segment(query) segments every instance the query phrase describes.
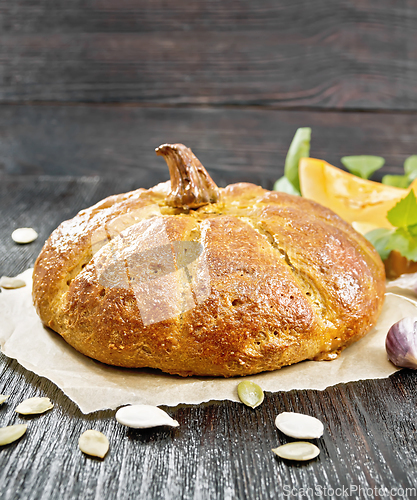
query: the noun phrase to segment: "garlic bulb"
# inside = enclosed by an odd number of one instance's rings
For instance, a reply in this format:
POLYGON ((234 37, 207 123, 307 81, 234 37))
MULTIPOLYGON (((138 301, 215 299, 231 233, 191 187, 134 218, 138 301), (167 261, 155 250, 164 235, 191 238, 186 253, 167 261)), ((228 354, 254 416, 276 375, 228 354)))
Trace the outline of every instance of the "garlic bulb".
POLYGON ((413 369, 417 369, 417 317, 406 317, 394 324, 389 330, 386 339, 386 351, 391 362, 400 367, 404 367, 413 369))

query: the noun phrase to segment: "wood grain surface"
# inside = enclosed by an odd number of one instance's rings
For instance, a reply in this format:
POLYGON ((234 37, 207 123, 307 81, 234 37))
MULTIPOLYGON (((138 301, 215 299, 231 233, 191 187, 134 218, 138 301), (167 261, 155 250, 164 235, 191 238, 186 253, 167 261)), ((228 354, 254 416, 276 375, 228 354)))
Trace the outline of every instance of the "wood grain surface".
MULTIPOLYGON (((321 391, 296 391, 267 394, 264 403, 254 410, 235 402, 212 402, 200 405, 165 408, 181 425, 175 429, 128 430, 116 422, 111 410, 85 415, 49 381, 37 376, 0 354, 0 394, 10 394, 9 400, 0 407, 0 426, 27 423, 28 433, 17 442, 0 448, 0 498, 5 500, 24 499, 77 499, 217 499, 340 498, 345 487, 345 498, 415 498, 417 494, 416 456, 417 452, 415 410, 417 402, 414 371, 404 370, 387 379, 344 384, 321 391), (315 441, 322 452, 317 459, 306 463, 294 463, 276 458, 271 449, 292 440, 279 432, 274 425, 275 416, 282 411, 295 411, 316 416, 325 424, 325 436, 315 441), (81 433, 90 428, 102 431, 110 439, 110 452, 104 460, 89 458, 78 451, 77 442, 81 433), (21 400, 34 396, 48 396, 55 404, 54 409, 44 415, 29 417, 18 416, 13 410, 21 400)), ((112 179, 69 177, 3 176, 0 189, 0 274, 14 275, 32 265, 45 239, 62 219, 70 217, 81 208, 115 191, 131 189, 131 180, 117 176, 112 179), (30 245, 18 246, 9 238, 13 228, 28 224, 39 230, 40 238, 30 245)))
POLYGON ((417 4, 410 0, 314 0, 223 0, 171 1, 123 0, 66 1, 0 0, 0 100, 4 102, 32 101, 125 102, 195 104, 274 104, 284 107, 417 110, 416 20, 417 4))
POLYGON ((133 186, 146 188, 169 178, 166 162, 155 154, 155 148, 166 142, 182 142, 191 148, 219 185, 242 181, 252 182, 272 189, 273 181, 282 175, 285 157, 297 127, 308 126, 312 128, 311 156, 323 159, 341 168, 340 158, 345 155, 372 154, 384 156, 387 163, 373 178, 379 181, 384 173, 403 173, 403 163, 406 157, 417 153, 417 113, 401 113, 294 111, 247 107, 151 107, 116 105, 65 105, 0 105, 0 173, 29 175, 124 176, 130 179, 133 186))
MULTIPOLYGON (((417 3, 412 0, 197 0, 193 2, 158 0, 0 0, 0 275, 15 275, 32 266, 44 241, 60 222, 108 195, 154 185, 169 178, 166 163, 153 152, 163 142, 181 142, 192 148, 218 185, 247 180, 268 188, 282 175, 285 155, 297 127, 313 127, 311 154, 338 166, 343 155, 372 154, 384 156, 387 164, 373 177, 378 181, 384 173, 402 173, 405 157, 417 153, 417 3), (39 232, 39 239, 27 246, 15 245, 10 236, 14 228, 31 225, 39 232)), ((181 425, 175 429, 128 430, 117 423, 110 409, 85 416, 53 383, 30 372, 0 353, 0 392, 11 396, 0 408, 0 426, 27 422, 29 431, 18 442, 0 448, 0 500, 69 499, 211 500, 353 498, 417 498, 416 373, 403 370, 387 379, 344 384, 324 390, 267 394, 264 403, 254 410, 234 402, 210 402, 202 405, 165 408, 181 425), (326 425, 323 437, 315 441, 322 453, 309 463, 294 463, 276 458, 270 449, 291 440, 274 428, 275 415, 285 410, 315 415, 326 425), (81 454, 76 443, 81 433, 90 428, 104 432, 110 440, 110 454, 102 461, 81 454), (14 409, 25 397, 49 396, 56 407, 44 415, 28 417, 17 416, 14 409)))

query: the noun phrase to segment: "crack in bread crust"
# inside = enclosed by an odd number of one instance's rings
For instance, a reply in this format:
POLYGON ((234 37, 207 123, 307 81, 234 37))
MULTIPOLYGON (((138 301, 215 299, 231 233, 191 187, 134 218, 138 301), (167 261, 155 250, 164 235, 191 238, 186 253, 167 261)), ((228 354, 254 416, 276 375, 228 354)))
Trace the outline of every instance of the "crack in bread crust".
POLYGON ((335 214, 313 202, 281 193, 270 192, 252 184, 239 183, 220 190, 220 201, 194 209, 183 209, 166 206, 169 181, 148 190, 140 190, 106 199, 60 225, 49 238, 35 264, 33 298, 42 321, 60 334, 80 352, 109 364, 131 367, 151 367, 181 375, 207 375, 222 376, 245 375, 278 368, 306 359, 331 357, 362 336, 375 324, 383 303, 385 280, 383 265, 371 245, 335 214), (116 270, 109 265, 117 250, 126 272, 126 286, 107 286, 99 278, 116 270), (131 283, 143 273, 144 257, 149 254, 146 261, 160 281, 131 283), (173 271, 164 275, 155 253, 167 256, 173 271), (190 263, 178 265, 184 251, 196 251, 196 258, 190 263), (154 321, 154 307, 166 307, 162 321, 154 321), (161 306, 163 285, 175 299, 166 298, 167 304, 161 306), (179 248, 175 242, 189 242, 201 246, 179 248), (145 290, 156 297, 153 304, 143 298, 145 290), (156 244, 148 248, 150 239, 154 237, 156 244), (142 235, 148 230, 148 240, 142 235))

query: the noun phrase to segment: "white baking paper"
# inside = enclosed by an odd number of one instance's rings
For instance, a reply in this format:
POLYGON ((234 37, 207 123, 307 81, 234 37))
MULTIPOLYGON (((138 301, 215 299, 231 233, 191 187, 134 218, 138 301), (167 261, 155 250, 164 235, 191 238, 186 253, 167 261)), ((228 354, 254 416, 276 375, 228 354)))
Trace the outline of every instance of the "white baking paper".
MULTIPOLYGON (((227 379, 219 378, 197 377, 186 378, 165 374, 156 370, 115 368, 93 360, 77 352, 56 333, 43 327, 33 306, 31 294, 33 269, 29 269, 18 277, 26 282, 27 287, 11 290, 2 289, 0 296, 0 344, 2 352, 7 356, 15 359, 25 368, 52 381, 86 413, 108 408, 113 409, 126 404, 142 404, 175 406, 180 403, 195 404, 212 400, 229 400, 238 401, 237 386, 242 377, 227 379)), ((385 337, 391 325, 406 316, 417 316, 417 303, 403 296, 389 293, 386 297, 384 308, 375 328, 362 339, 343 351, 338 359, 331 361, 307 361, 272 372, 264 373, 248 377, 260 385, 264 391, 288 391, 294 389, 313 389, 322 390, 329 386, 358 380, 384 378, 399 370, 387 358, 385 347, 385 337)))

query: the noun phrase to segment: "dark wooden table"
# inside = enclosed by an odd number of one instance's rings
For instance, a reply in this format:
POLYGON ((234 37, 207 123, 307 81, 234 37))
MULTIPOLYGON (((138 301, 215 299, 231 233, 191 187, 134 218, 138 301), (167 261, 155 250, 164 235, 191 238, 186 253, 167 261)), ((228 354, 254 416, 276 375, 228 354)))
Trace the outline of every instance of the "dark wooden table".
MULTIPOLYGON (((403 159, 417 152, 417 4, 408 0, 355 1, 309 0, 209 1, 186 2, 115 0, 56 2, 21 0, 13 2, 0 1, 0 275, 14 275, 32 266, 44 240, 60 222, 109 194, 150 186, 169 178, 165 163, 153 150, 162 142, 182 142, 192 148, 219 186, 238 181, 254 182, 270 189, 282 172, 286 152, 297 126, 312 126, 313 132, 311 155, 340 166, 340 156, 358 154, 376 154, 386 157, 386 166, 374 176, 378 181, 383 173, 402 173, 403 159), (13 228, 31 225, 41 236, 28 246, 16 246, 10 237, 13 228)), ((415 372, 404 370, 387 379, 365 381, 313 391, 266 394, 265 402, 255 410, 234 402, 215 402, 167 409, 181 425, 175 429, 128 430, 115 422, 113 410, 84 415, 54 384, 20 367, 17 362, 0 354, 0 393, 12 395, 0 408, 0 426, 29 422, 29 429, 24 439, 0 449, 0 499, 196 499, 357 498, 417 498, 417 396, 415 372), (274 426, 275 416, 282 410, 313 414, 325 423, 324 437, 316 441, 322 454, 306 464, 278 460, 270 449, 288 441, 274 426), (85 457, 77 448, 78 436, 89 427, 103 431, 110 439, 110 451, 104 461, 85 457), (14 407, 24 398, 39 395, 51 397, 56 407, 46 415, 24 418, 15 414, 14 407)))

